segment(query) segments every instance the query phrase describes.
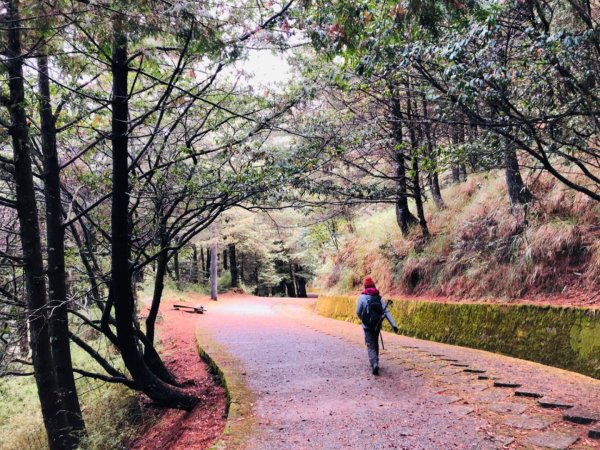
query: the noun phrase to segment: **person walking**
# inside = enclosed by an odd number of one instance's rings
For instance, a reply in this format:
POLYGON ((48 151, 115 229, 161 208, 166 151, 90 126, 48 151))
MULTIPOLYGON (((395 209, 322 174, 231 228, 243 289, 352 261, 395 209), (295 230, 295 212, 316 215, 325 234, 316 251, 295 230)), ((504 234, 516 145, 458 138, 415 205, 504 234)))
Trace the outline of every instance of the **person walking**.
POLYGON ((364 280, 364 290, 358 299, 356 313, 361 321, 366 343, 368 356, 372 369, 373 375, 379 375, 379 336, 383 319, 384 316, 393 328, 394 332, 398 333, 398 329, 390 313, 386 310, 386 306, 372 278, 368 275, 364 280))

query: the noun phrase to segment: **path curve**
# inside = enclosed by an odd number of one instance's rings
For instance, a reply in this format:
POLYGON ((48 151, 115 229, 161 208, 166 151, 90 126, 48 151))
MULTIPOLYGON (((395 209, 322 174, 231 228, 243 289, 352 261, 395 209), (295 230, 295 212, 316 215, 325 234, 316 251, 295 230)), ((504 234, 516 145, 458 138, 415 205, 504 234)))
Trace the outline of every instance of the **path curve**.
POLYGON ((253 427, 245 432, 243 442, 229 445, 236 448, 264 449, 462 449, 533 448, 564 448, 579 449, 600 448, 600 441, 587 438, 592 425, 578 425, 562 420, 564 410, 541 408, 536 398, 515 396, 515 388, 493 386, 498 382, 522 384, 521 390, 585 408, 589 416, 600 403, 600 381, 577 374, 486 352, 430 342, 384 333, 386 347, 381 356, 381 376, 375 378, 370 372, 360 326, 322 317, 313 313, 314 299, 260 298, 241 295, 224 295, 216 302, 205 302, 208 312, 197 320, 199 332, 237 361, 238 374, 252 393, 253 427))

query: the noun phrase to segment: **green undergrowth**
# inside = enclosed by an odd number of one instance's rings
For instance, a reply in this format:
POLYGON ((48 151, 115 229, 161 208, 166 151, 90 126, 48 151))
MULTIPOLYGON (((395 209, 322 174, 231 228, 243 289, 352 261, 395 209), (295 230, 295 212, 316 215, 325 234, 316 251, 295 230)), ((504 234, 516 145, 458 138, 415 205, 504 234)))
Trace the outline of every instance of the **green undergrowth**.
MULTIPOLYGON (((600 379, 600 311, 581 309, 544 306, 479 303, 449 303, 395 300, 390 310, 402 334, 423 339, 480 349, 541 363, 577 372, 600 379)), ((358 323, 355 311, 357 296, 340 296, 324 295, 319 297, 316 308, 318 313, 328 317, 358 323)))
POLYGON ((426 202, 426 216, 432 237, 424 240, 418 226, 414 226, 407 239, 402 236, 396 221, 394 208, 383 205, 356 210, 352 226, 340 227, 335 246, 324 248, 321 254, 324 263, 314 284, 324 293, 347 293, 356 291, 366 274, 372 275, 381 291, 398 295, 435 295, 466 299, 514 299, 522 297, 575 292, 594 293, 600 290, 600 204, 566 187, 545 174, 529 182, 535 200, 527 209, 511 210, 502 172, 491 172, 487 174, 471 175, 467 182, 447 187, 442 192, 447 207, 438 211, 431 201, 426 202))
MULTIPOLYGON (((88 434, 87 438, 82 444, 81 449, 104 450, 123 448, 127 442, 133 439, 141 430, 155 419, 154 415, 148 413, 144 410, 137 394, 124 386, 80 377, 76 381, 88 434)), ((48 448, 45 431, 43 426, 36 386, 33 377, 5 377, 0 380, 0 450, 44 450, 48 448)), ((72 359, 75 367, 91 371, 99 371, 98 365, 79 347, 72 345, 72 359)), ((86 341, 97 348, 105 348, 107 356, 111 352, 106 343, 99 337, 86 341)), ((116 355, 114 362, 118 367, 116 355)))

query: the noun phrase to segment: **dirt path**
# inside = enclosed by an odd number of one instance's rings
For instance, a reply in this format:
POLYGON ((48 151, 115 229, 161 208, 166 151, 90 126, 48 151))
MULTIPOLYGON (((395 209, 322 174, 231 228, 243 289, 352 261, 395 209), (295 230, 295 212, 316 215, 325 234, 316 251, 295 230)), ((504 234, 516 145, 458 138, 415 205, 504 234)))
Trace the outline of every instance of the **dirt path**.
POLYGON ((224 389, 214 383, 207 369, 207 365, 199 358, 195 339, 194 330, 200 323, 198 315, 173 310, 171 306, 173 301, 165 300, 161 309, 161 317, 157 325, 162 353, 166 364, 179 381, 192 381, 196 384, 193 388, 200 399, 198 406, 192 411, 167 410, 161 414, 157 422, 129 447, 130 450, 203 450, 209 448, 222 433, 225 423, 226 402, 224 389))
POLYGON ((226 295, 217 302, 204 301, 209 313, 199 317, 197 325, 238 362, 247 385, 255 395, 254 413, 257 421, 244 446, 251 449, 338 449, 342 448, 463 449, 526 448, 538 447, 583 449, 600 448, 600 441, 586 438, 592 425, 577 425, 563 420, 564 409, 546 409, 539 406, 536 398, 515 396, 515 388, 493 386, 502 381, 518 384, 531 395, 537 394, 590 410, 600 406, 600 382, 574 373, 484 352, 385 334, 386 350, 382 352, 381 377, 371 376, 359 326, 316 316, 308 308, 315 300, 265 299, 239 295, 226 295))

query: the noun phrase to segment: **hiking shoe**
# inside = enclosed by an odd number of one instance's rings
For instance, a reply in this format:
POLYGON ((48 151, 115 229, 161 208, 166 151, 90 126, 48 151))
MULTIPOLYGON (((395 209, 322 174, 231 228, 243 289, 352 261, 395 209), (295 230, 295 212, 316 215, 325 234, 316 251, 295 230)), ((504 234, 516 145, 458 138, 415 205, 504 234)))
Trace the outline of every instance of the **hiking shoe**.
POLYGON ((375 365, 372 370, 373 375, 379 375, 379 369, 378 365, 375 365))

